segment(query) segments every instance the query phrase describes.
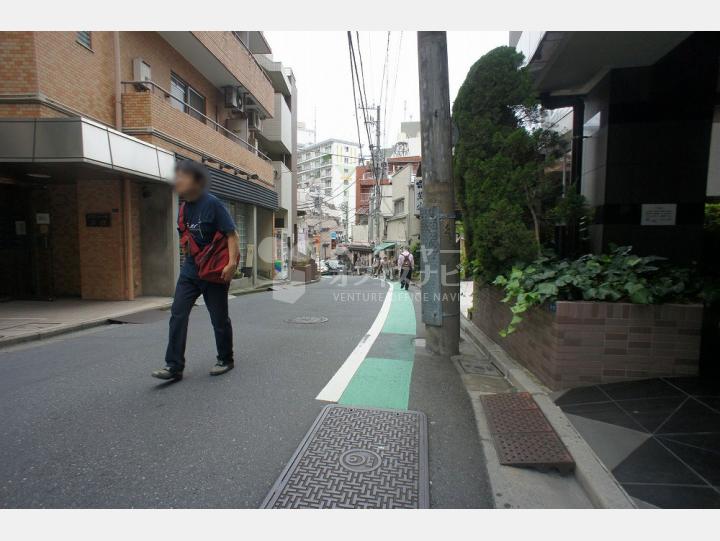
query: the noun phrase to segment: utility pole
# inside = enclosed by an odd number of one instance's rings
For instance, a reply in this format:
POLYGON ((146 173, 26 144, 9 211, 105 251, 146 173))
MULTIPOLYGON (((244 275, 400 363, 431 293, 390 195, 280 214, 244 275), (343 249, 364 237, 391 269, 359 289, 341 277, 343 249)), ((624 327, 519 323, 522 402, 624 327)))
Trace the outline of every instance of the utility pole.
MULTIPOLYGON (((381 143, 381 108, 378 104, 375 108, 375 120, 367 119, 365 124, 374 124, 376 140, 374 145, 370 144, 373 168, 374 186, 370 199, 368 214, 369 240, 380 241, 380 213, 382 197, 381 188, 381 181, 384 169, 383 165, 381 143)), ((365 108, 366 110, 373 108, 365 108)))
POLYGON ((423 207, 421 211, 421 241, 424 263, 424 272, 422 288, 422 316, 426 325, 427 337, 426 345, 428 350, 443 355, 459 354, 460 309, 459 300, 459 247, 456 241, 454 187, 452 172, 452 137, 446 33, 437 31, 417 32, 422 151, 423 191, 423 207))
POLYGON ((382 198, 381 187, 381 183, 383 168, 381 157, 381 137, 380 114, 381 109, 379 104, 376 109, 376 118, 375 122, 376 132, 375 159, 375 185, 376 195, 375 202, 376 206, 375 213, 375 228, 376 242, 381 241, 380 224, 380 214, 382 198))
POLYGON ((345 188, 344 200, 342 209, 344 213, 345 230, 346 242, 351 241, 349 233, 350 229, 349 224, 349 206, 348 193, 347 195, 348 188, 345 188))

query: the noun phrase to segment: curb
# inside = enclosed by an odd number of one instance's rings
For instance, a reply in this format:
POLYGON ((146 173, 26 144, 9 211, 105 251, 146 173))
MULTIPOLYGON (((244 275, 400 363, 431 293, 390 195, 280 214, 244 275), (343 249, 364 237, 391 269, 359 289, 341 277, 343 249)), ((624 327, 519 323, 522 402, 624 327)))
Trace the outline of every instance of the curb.
MULTIPOLYGON (((546 388, 540 383, 524 368, 507 354, 504 349, 492 340, 462 315, 461 320, 461 332, 467 340, 481 350, 512 385, 522 391, 530 393, 572 456, 576 464, 574 476, 592 503, 597 508, 624 509, 634 509, 638 507, 574 427, 561 409, 555 405, 546 388)), ((479 429, 488 428, 480 401, 473 398, 473 404, 479 429)), ((481 433, 480 439, 487 457, 498 459, 491 439, 481 433)), ((493 487, 493 493, 504 492, 493 487)), ((493 483, 493 472, 488 472, 493 483)))
MULTIPOLYGON (((112 319, 126 316, 148 310, 162 310, 171 307, 172 303, 172 299, 154 306, 146 306, 141 308, 112 313, 98 318, 60 326, 55 328, 36 332, 21 336, 0 339, 0 350, 14 345, 41 340, 105 325, 112 319)), ((234 296, 240 296, 253 293, 267 291, 267 287, 262 286, 258 288, 229 291, 228 293, 234 296)), ((294 284, 289 284, 294 286, 301 285, 307 285, 321 281, 317 279, 309 282, 294 284)))
POLYGON ((235 290, 229 290, 228 294, 236 297, 254 293, 263 292, 270 290, 274 287, 279 286, 287 286, 292 287, 305 286, 316 283, 320 282, 320 279, 316 279, 308 282, 290 282, 288 281, 275 284, 271 284, 264 286, 260 286, 248 289, 248 288, 239 289, 235 290))
POLYGON ((4 339, 0 339, 0 350, 6 347, 24 343, 36 341, 101 326, 106 324, 112 319, 122 317, 149 310, 161 310, 169 308, 172 304, 172 299, 154 306, 146 306, 141 308, 113 313, 97 318, 80 322, 64 325, 51 329, 16 337, 12 337, 4 339))

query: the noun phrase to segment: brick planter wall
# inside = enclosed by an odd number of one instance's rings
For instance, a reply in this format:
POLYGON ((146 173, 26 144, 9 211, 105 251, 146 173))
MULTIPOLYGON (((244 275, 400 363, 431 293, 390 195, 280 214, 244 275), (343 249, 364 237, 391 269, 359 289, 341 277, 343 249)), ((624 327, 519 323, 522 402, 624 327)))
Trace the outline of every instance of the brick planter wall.
POLYGON ((641 305, 621 303, 559 301, 554 312, 548 307, 538 307, 527 312, 515 333, 503 338, 498 334, 510 321, 511 314, 507 304, 500 302, 504 295, 499 289, 492 287, 478 287, 476 284, 472 322, 505 349, 510 355, 530 369, 545 385, 555 390, 577 386, 665 376, 697 375, 698 369, 703 306, 694 304, 641 305))

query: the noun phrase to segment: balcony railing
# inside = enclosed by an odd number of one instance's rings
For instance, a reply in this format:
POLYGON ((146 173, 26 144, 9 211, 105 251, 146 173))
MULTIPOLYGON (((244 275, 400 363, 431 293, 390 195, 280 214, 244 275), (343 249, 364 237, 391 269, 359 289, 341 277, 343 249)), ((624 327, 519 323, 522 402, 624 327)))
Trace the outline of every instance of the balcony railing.
POLYGON ((195 118, 198 122, 202 122, 230 139, 234 141, 242 147, 266 161, 271 162, 270 158, 248 142, 233 132, 229 130, 206 115, 201 111, 195 108, 187 102, 178 98, 156 83, 152 81, 122 81, 123 93, 128 86, 132 88, 137 92, 149 92, 155 95, 161 95, 169 103, 183 106, 186 112, 190 111, 194 113, 190 118, 195 118), (201 117, 203 121, 196 117, 201 117))
POLYGON ((241 38, 236 31, 232 31, 233 35, 236 39, 243 47, 251 58, 261 71, 269 83, 272 84, 272 81, 266 71, 257 60, 247 45, 241 38))

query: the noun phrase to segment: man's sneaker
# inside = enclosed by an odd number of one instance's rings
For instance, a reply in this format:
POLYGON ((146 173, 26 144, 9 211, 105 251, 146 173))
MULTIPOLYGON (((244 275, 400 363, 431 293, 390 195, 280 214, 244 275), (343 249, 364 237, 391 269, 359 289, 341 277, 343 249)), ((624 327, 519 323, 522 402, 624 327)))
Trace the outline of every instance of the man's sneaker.
POLYGON ((233 369, 234 367, 234 362, 227 362, 218 360, 216 364, 210 371, 210 375, 215 376, 221 375, 233 369))
POLYGON ((182 380, 183 375, 182 371, 174 370, 168 367, 164 367, 166 368, 159 369, 152 372, 152 377, 164 380, 182 380))

